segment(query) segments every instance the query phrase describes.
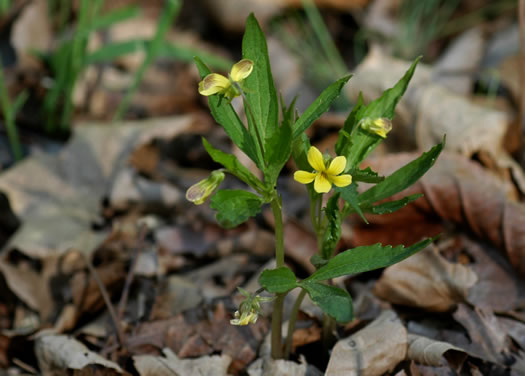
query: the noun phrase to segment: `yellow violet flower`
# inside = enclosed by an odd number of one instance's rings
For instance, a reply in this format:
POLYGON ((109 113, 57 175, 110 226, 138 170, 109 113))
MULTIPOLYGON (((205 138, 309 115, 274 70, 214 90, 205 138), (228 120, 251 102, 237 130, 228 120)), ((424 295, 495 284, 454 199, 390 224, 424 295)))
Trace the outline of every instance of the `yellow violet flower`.
POLYGON ((309 172, 300 170, 295 172, 294 177, 295 180, 303 184, 308 184, 314 181, 314 188, 317 193, 325 193, 329 191, 334 183, 337 187, 344 187, 350 185, 352 181, 352 176, 348 174, 340 175, 344 170, 346 166, 346 158, 343 156, 338 156, 333 159, 327 167, 320 151, 316 147, 311 146, 307 154, 307 158, 310 165, 315 171, 313 172, 309 172))
POLYGON ((368 118, 364 118, 358 123, 363 129, 376 134, 382 138, 386 138, 387 134, 391 131, 392 127, 392 121, 386 118, 374 118, 376 119, 368 118))
POLYGON ((199 82, 199 92, 201 95, 208 96, 216 94, 221 94, 231 100, 235 97, 240 95, 239 89, 232 83, 241 84, 243 80, 249 76, 253 70, 254 61, 247 59, 243 59, 232 66, 230 73, 228 78, 220 74, 214 73, 208 74, 203 80, 199 82))
POLYGON ((186 199, 196 205, 200 205, 205 202, 208 197, 215 192, 215 191, 224 179, 226 174, 220 170, 212 171, 209 177, 191 186, 186 192, 186 199))
POLYGON ((241 315, 237 310, 234 315, 235 319, 230 320, 230 324, 232 325, 236 325, 241 326, 248 325, 251 323, 255 324, 258 318, 258 313, 253 310, 249 310, 251 311, 243 311, 241 315))

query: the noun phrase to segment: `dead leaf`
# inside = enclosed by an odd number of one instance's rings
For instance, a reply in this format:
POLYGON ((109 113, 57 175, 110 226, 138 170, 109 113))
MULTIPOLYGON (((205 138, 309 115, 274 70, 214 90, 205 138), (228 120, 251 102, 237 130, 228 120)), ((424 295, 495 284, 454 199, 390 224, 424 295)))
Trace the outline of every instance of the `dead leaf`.
POLYGON ((424 337, 412 334, 408 334, 408 346, 407 359, 416 361, 417 363, 428 366, 434 366, 438 367, 446 365, 447 362, 458 372, 467 357, 467 355, 464 350, 445 342, 437 341, 424 337))
POLYGON ((489 310, 484 310, 477 308, 473 309, 464 304, 460 304, 453 315, 454 319, 464 326, 470 337, 471 343, 466 350, 471 353, 481 358, 497 364, 504 365, 506 356, 508 352, 509 339, 506 333, 500 325, 496 316, 489 310))
POLYGON ((358 375, 363 376, 378 376, 388 371, 392 371, 397 365, 397 364, 405 359, 407 351, 407 333, 406 329, 395 312, 388 310, 382 313, 379 317, 367 326, 349 337, 338 341, 334 347, 325 374, 328 376, 358 375))
POLYGON ((251 364, 247 370, 248 376, 320 376, 323 374, 317 368, 304 362, 298 363, 291 361, 282 359, 260 358, 251 364))
POLYGON ((376 285, 374 291, 376 295, 392 303, 418 307, 435 312, 445 312, 450 310, 458 303, 466 301, 469 289, 475 284, 478 278, 471 269, 463 265, 450 262, 443 258, 435 247, 431 246, 422 251, 399 263, 386 268, 376 285))
POLYGON ((196 308, 203 300, 201 293, 200 294, 201 287, 195 284, 190 280, 180 277, 176 275, 172 275, 160 284, 152 314, 152 319, 165 319, 176 315, 185 311, 186 310, 196 308))
POLYGON ((92 374, 90 368, 96 366, 102 367, 108 372, 104 375, 118 375, 127 374, 116 364, 89 350, 86 346, 74 339, 63 335, 44 335, 37 338, 35 345, 35 351, 40 369, 44 376, 51 376, 61 374, 66 370, 75 371, 75 375, 88 375, 92 374))
MULTIPOLYGON (((413 186, 392 198, 398 199, 406 195, 416 193, 424 193, 424 197, 393 214, 381 216, 381 224, 394 223, 400 218, 406 221, 409 217, 407 213, 422 212, 438 216, 443 220, 464 226, 470 230, 481 239, 487 240, 500 250, 504 251, 513 266, 521 275, 525 275, 525 257, 522 257, 522 251, 525 247, 525 230, 521 224, 525 222, 525 208, 522 204, 509 200, 514 194, 512 187, 498 179, 492 174, 466 158, 448 153, 442 153, 433 167, 413 186)), ((374 170, 387 175, 417 157, 417 154, 407 154, 390 155, 390 156, 369 161, 368 165, 374 170)), ((369 221, 374 223, 377 216, 370 216, 369 221)), ((419 213, 416 219, 421 220, 421 213, 419 213)))
POLYGON ((164 356, 138 355, 133 357, 134 365, 140 376, 148 376, 201 375, 228 376, 227 370, 231 362, 231 357, 227 355, 220 355, 206 356, 194 359, 181 359, 168 348, 163 349, 164 356))

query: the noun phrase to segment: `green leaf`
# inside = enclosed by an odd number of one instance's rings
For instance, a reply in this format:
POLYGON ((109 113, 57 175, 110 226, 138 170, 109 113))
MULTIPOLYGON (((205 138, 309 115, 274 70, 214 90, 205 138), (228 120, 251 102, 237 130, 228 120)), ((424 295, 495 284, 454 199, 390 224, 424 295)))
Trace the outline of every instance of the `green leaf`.
POLYGON ((395 107, 405 92, 417 65, 421 57, 417 57, 403 77, 397 82, 395 86, 387 90, 377 99, 365 106, 360 107, 353 116, 352 124, 345 125, 344 130, 348 132, 351 128, 351 137, 352 143, 350 147, 346 149, 344 154, 347 158, 347 167, 353 168, 363 161, 366 157, 383 139, 377 135, 356 127, 360 120, 364 118, 383 118, 392 119, 395 114, 395 107))
POLYGON ((351 136, 358 122, 357 115, 362 109, 364 106, 364 100, 362 94, 363 93, 359 93, 358 99, 352 110, 349 115, 345 121, 342 129, 340 130, 338 138, 335 146, 335 150, 338 155, 346 156, 348 160, 348 152, 352 144, 352 138, 351 136))
POLYGON ((254 216, 260 212, 263 201, 260 197, 250 192, 242 190, 219 190, 211 199, 210 207, 217 211, 216 219, 222 227, 229 228, 235 227, 244 222, 251 217, 254 216))
POLYGON ((243 58, 253 60, 254 66, 252 73, 243 81, 243 86, 249 107, 246 112, 252 134, 252 137, 256 137, 256 126, 264 146, 264 151, 268 150, 267 140, 271 139, 278 126, 278 100, 276 91, 273 80, 265 37, 254 15, 250 14, 246 22, 246 28, 242 43, 243 58))
POLYGON ((368 224, 368 222, 363 213, 359 204, 357 186, 358 185, 354 182, 348 186, 344 187, 335 187, 336 192, 340 192, 343 199, 346 203, 345 207, 343 211, 344 215, 342 216, 346 216, 353 211, 359 214, 363 221, 368 224))
POLYGON ((267 269, 262 272, 259 278, 259 284, 266 289, 269 293, 284 293, 297 287, 296 277, 292 270, 287 267, 281 267, 277 269, 267 269))
POLYGON ((319 269, 304 281, 321 281, 346 275, 360 273, 388 266, 401 261, 432 243, 433 239, 426 239, 407 248, 402 245, 394 247, 389 245, 383 246, 379 243, 367 246, 362 246, 347 250, 337 255, 333 258, 324 266, 319 269))
POLYGON ((110 62, 114 60, 119 57, 130 54, 140 51, 144 50, 147 42, 142 39, 137 39, 120 42, 115 42, 104 45, 87 56, 85 63, 87 65, 95 63, 106 62, 110 62))
POLYGON ((282 104, 283 119, 279 128, 267 141, 267 146, 266 151, 267 155, 268 167, 265 176, 265 181, 273 186, 274 186, 281 171, 285 163, 289 160, 292 150, 292 132, 291 127, 293 120, 296 97, 293 101, 288 109, 282 104))
MULTIPOLYGON (((261 168, 264 166, 262 156, 255 143, 255 141, 249 133, 231 105, 218 95, 213 95, 208 97, 208 101, 212 115, 217 122, 222 125, 228 135, 237 146, 261 168)), ((212 72, 209 69, 200 58, 195 57, 195 61, 202 79, 203 78, 212 72)))
POLYGON ((341 218, 338 203, 340 194, 336 193, 329 199, 325 208, 325 216, 327 223, 323 236, 321 248, 321 257, 327 260, 331 259, 335 250, 335 248, 341 237, 341 218))
POLYGON ((319 97, 309 106, 296 122, 293 128, 293 139, 295 139, 301 135, 309 126, 325 112, 328 110, 331 104, 339 95, 343 87, 352 76, 348 75, 333 83, 321 93, 319 97))
POLYGON ((363 208, 363 211, 374 214, 385 214, 392 213, 402 208, 411 202, 423 196, 423 194, 414 194, 405 197, 399 200, 387 202, 366 208, 363 208))
POLYGON ((90 25, 84 28, 82 35, 83 37, 87 37, 93 32, 100 29, 108 28, 114 24, 138 17, 140 10, 137 6, 133 5, 119 8, 104 14, 98 14, 96 18, 92 21, 90 25))
POLYGON ((327 264, 328 260, 323 258, 322 256, 317 253, 310 257, 310 263, 317 269, 327 264))
POLYGON ((371 183, 376 184, 384 180, 386 178, 383 176, 379 176, 377 172, 373 171, 370 167, 365 168, 367 169, 361 170, 357 168, 351 169, 347 172, 352 176, 352 181, 356 182, 360 182, 371 183))
POLYGON ((255 176, 251 173, 249 169, 242 165, 235 155, 229 154, 222 151, 213 147, 204 137, 202 140, 205 148, 208 153, 214 161, 224 166, 228 171, 247 184, 256 190, 260 190, 264 191, 265 187, 261 181, 255 176))
POLYGON ((323 283, 302 281, 298 285, 305 289, 308 293, 313 302, 317 304, 325 313, 332 317, 338 322, 347 322, 353 320, 353 306, 351 297, 347 291, 337 287, 324 284, 323 283))
POLYGON ((366 191, 359 196, 360 205, 370 205, 376 202, 387 198, 405 189, 413 184, 430 169, 437 159, 444 146, 445 138, 443 142, 435 146, 427 152, 423 153, 420 157, 416 159, 399 169, 379 183, 366 191))

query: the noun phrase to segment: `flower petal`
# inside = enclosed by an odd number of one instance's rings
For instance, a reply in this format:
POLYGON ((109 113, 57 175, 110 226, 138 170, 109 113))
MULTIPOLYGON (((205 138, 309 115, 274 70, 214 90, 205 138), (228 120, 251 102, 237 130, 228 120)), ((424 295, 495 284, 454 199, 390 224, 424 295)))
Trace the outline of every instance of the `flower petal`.
POLYGON ((331 176, 329 177, 330 181, 338 187, 344 187, 350 185, 352 182, 352 176, 348 174, 344 174, 346 175, 335 176, 331 176))
POLYGON ((207 75, 199 84, 199 93, 202 95, 207 96, 215 94, 225 90, 231 85, 228 79, 222 75, 216 73, 212 73, 207 75))
POLYGON ((311 146, 307 154, 307 159, 309 163, 313 169, 319 172, 324 172, 326 168, 325 167, 324 160, 320 150, 313 146, 311 146))
POLYGON ((304 184, 308 184, 312 182, 315 179, 316 175, 315 173, 311 173, 306 171, 299 170, 294 173, 294 180, 295 180, 300 183, 304 184))
POLYGON ((243 80, 250 75, 253 69, 253 65, 254 65, 253 61, 248 59, 243 59, 233 65, 230 74, 231 79, 236 82, 239 82, 243 80))
POLYGON ((338 156, 332 160, 326 172, 329 175, 338 175, 343 172, 346 166, 346 158, 343 156, 338 156))
POLYGON ((330 190, 332 185, 329 180, 328 180, 324 174, 317 174, 315 178, 314 186, 314 190, 319 193, 326 193, 330 190))

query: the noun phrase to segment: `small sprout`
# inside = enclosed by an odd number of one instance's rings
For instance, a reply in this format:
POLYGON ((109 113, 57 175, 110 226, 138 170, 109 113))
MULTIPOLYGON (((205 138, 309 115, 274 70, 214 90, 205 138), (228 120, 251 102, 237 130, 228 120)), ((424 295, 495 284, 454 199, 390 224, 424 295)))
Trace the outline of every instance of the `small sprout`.
POLYGON ((260 303, 269 302, 275 299, 272 297, 262 297, 256 294, 257 292, 253 295, 247 291, 239 287, 238 288, 239 292, 246 298, 239 306, 239 310, 234 313, 234 319, 230 320, 230 325, 237 325, 242 326, 247 325, 251 323, 255 324, 261 311, 260 303))
POLYGON ((220 74, 214 73, 208 74, 199 84, 199 92, 201 95, 208 96, 216 94, 222 94, 231 101, 234 98, 240 95, 239 87, 234 84, 242 85, 243 80, 249 76, 253 70, 254 61, 247 59, 243 59, 232 66, 230 73, 228 78, 220 74))
POLYGON ((358 125, 363 129, 370 132, 375 134, 383 138, 386 138, 387 134, 391 131, 392 127, 392 123, 390 119, 384 118, 374 118, 376 119, 368 118, 363 118, 358 125))
POLYGON ((307 156, 308 162, 315 171, 313 172, 304 171, 300 170, 295 172, 294 179, 300 183, 304 184, 308 184, 315 180, 314 185, 315 192, 324 193, 329 192, 333 184, 339 187, 345 187, 352 183, 352 176, 348 174, 340 175, 344 170, 346 166, 346 158, 343 156, 337 156, 331 161, 327 167, 321 153, 316 147, 312 146, 309 150, 307 156))
POLYGON ((218 187, 225 177, 225 173, 220 170, 216 170, 211 173, 209 177, 191 186, 186 192, 186 199, 192 202, 196 205, 201 205, 218 187))

